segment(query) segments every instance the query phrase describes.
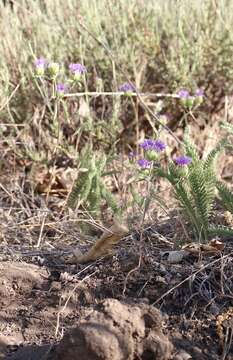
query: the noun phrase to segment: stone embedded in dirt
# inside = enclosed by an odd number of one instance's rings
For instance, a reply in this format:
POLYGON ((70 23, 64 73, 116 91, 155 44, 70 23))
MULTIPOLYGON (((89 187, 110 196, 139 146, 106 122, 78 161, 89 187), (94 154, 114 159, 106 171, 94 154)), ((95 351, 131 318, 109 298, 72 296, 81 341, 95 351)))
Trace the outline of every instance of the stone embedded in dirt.
POLYGON ((15 297, 18 292, 25 293, 31 292, 33 287, 38 288, 44 281, 47 275, 46 271, 35 265, 26 263, 12 262, 0 262, 0 302, 4 301, 4 305, 6 306, 8 301, 12 301, 12 298, 15 297))
POLYGON ((50 356, 49 358, 49 353, 52 357, 52 352, 50 351, 50 347, 49 345, 45 345, 41 346, 31 345, 33 346, 28 346, 20 349, 6 358, 3 359, 6 360, 48 360, 52 358, 50 356))
POLYGON ((183 350, 180 351, 175 355, 174 360, 191 360, 192 358, 192 356, 185 351, 183 350))
POLYGON ((144 360, 156 359, 165 360, 170 358, 173 346, 166 336, 162 333, 162 317, 159 310, 151 306, 143 304, 137 305, 128 305, 120 302, 114 299, 107 299, 102 304, 99 310, 95 310, 86 318, 80 321, 79 325, 64 336, 56 350, 56 355, 54 360, 77 360, 81 359, 96 360, 133 360, 137 358, 144 360))

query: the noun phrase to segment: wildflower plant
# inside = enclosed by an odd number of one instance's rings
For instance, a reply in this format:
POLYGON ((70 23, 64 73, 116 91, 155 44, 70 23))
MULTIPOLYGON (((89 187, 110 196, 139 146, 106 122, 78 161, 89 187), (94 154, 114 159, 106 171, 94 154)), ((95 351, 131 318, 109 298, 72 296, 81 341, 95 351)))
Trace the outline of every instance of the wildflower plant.
POLYGON ((159 166, 159 162, 161 159, 161 154, 166 148, 166 144, 159 139, 146 139, 138 145, 142 151, 141 155, 134 152, 129 152, 129 160, 131 164, 135 167, 136 165, 136 173, 133 178, 135 182, 146 182, 147 195, 145 196, 140 194, 140 192, 136 190, 134 186, 130 183, 129 189, 133 199, 132 206, 136 204, 143 213, 143 221, 147 211, 153 199, 154 200, 158 200, 161 204, 162 200, 158 196, 155 191, 153 181, 155 176, 153 174, 155 167, 159 166))
POLYGON ((158 167, 154 170, 157 176, 167 179, 171 185, 175 196, 183 211, 184 215, 192 226, 194 234, 197 240, 207 241, 209 234, 222 234, 222 228, 215 227, 210 225, 210 217, 212 213, 215 198, 217 182, 215 163, 218 156, 226 145, 225 139, 219 142, 215 148, 211 151, 205 159, 201 159, 198 154, 197 150, 190 140, 187 134, 184 140, 184 148, 183 148, 185 155, 178 156, 168 164, 167 168, 158 167))
MULTIPOLYGON (((147 181, 148 196, 141 199, 131 186, 131 192, 138 205, 143 206, 143 217, 155 193, 154 186, 154 181, 160 177, 164 178, 171 184, 174 194, 193 229, 196 238, 207 241, 209 234, 222 232, 222 229, 209 225, 217 188, 220 197, 225 204, 229 198, 231 202, 225 206, 232 211, 231 205, 232 199, 228 189, 218 182, 215 169, 215 160, 226 144, 225 140, 220 142, 205 159, 200 158, 196 148, 191 142, 188 135, 185 136, 183 144, 183 154, 169 161, 167 167, 162 167, 162 154, 166 149, 167 145, 158 138, 163 128, 159 128, 157 132, 155 128, 156 139, 146 139, 139 144, 140 154, 130 153, 129 158, 131 163, 137 164, 138 174, 137 181, 147 181)), ((119 211, 114 198, 104 184, 103 178, 108 160, 105 155, 94 153, 91 145, 84 148, 80 156, 78 176, 71 190, 67 203, 68 207, 75 208, 82 207, 99 215, 103 199, 112 209, 114 213, 119 211)), ((62 133, 58 119, 58 113, 62 103, 65 110, 65 97, 68 87, 62 80, 61 67, 59 63, 48 61, 40 57, 35 63, 35 79, 44 86, 52 85, 52 95, 44 88, 45 99, 53 114, 53 121, 51 126, 60 145, 62 133), (55 101, 54 106, 49 105, 51 100, 55 101)), ((204 96, 203 89, 197 89, 193 95, 187 89, 183 89, 178 92, 179 101, 189 113, 202 103, 204 96)), ((71 63, 68 68, 71 76, 68 80, 71 89, 76 84, 82 83, 82 78, 87 72, 86 67, 80 63, 71 63)), ((119 91, 129 96, 137 89, 130 83, 124 83, 119 87, 119 91)))
MULTIPOLYGON (((67 200, 67 206, 72 209, 81 208, 91 212, 92 215, 99 216, 101 207, 104 201, 112 210, 114 214, 119 213, 119 208, 116 203, 114 197, 105 185, 103 179, 105 171, 109 158, 103 154, 93 151, 92 142, 84 147, 77 160, 78 168, 78 174, 67 200)), ((64 74, 62 71, 62 66, 58 63, 49 61, 39 58, 35 64, 35 79, 41 94, 51 110, 52 120, 49 125, 57 142, 56 151, 61 150, 62 144, 65 151, 61 122, 59 119, 59 112, 63 111, 67 117, 69 116, 66 104, 66 93, 77 85, 79 89, 82 82, 82 77, 86 75, 87 70, 85 66, 80 63, 71 63, 68 68, 68 78, 64 79, 64 74)), ((89 131, 94 133, 92 122, 89 131)), ((86 121, 83 127, 88 125, 86 121)), ((82 102, 82 96, 80 102, 82 102)))
POLYGON ((86 67, 83 65, 78 63, 74 63, 70 64, 69 69, 72 74, 72 82, 64 78, 63 69, 61 65, 57 62, 49 61, 40 56, 34 63, 35 68, 34 73, 34 78, 36 82, 36 85, 46 104, 50 112, 52 119, 50 123, 50 127, 55 137, 58 138, 58 143, 61 143, 61 139, 62 133, 60 127, 60 123, 58 119, 61 108, 65 113, 68 118, 68 113, 65 101, 64 95, 66 95, 68 91, 80 78, 86 71, 86 67))
MULTIPOLYGON (((183 154, 175 157, 169 161, 167 166, 163 166, 161 154, 166 148, 166 144, 160 140, 146 139, 139 145, 143 150, 144 157, 137 159, 134 153, 129 155, 131 163, 136 160, 139 171, 139 175, 136 181, 146 181, 151 185, 146 187, 149 189, 148 196, 149 201, 152 194, 159 203, 161 199, 155 194, 154 187, 156 179, 163 178, 169 182, 172 188, 175 197, 182 210, 183 215, 187 220, 188 224, 192 226, 193 233, 197 241, 207 241, 208 237, 213 234, 221 235, 232 234, 233 231, 227 228, 212 225, 210 221, 216 197, 216 193, 218 190, 219 197, 227 210, 233 212, 233 195, 227 187, 218 180, 216 172, 216 161, 219 155, 229 144, 226 138, 220 141, 212 151, 204 158, 200 157, 196 148, 189 138, 188 131, 186 131, 183 143, 183 154)), ((137 204, 143 206, 143 199, 138 195, 133 187, 131 187, 131 192, 137 204)))

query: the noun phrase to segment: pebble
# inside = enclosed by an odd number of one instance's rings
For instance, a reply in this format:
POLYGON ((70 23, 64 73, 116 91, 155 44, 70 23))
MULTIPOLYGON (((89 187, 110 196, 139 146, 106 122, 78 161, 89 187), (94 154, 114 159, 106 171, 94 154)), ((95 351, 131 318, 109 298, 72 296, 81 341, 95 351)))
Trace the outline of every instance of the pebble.
POLYGON ((192 359, 192 356, 185 351, 183 350, 180 351, 175 355, 174 360, 188 360, 192 359))

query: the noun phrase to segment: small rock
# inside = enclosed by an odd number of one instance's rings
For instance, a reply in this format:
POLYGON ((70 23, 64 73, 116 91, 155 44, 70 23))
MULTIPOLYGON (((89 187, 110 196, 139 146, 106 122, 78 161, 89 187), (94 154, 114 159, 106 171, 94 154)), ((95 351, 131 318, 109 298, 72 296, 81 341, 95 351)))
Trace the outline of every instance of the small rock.
POLYGON ((185 351, 186 350, 182 350, 180 351, 175 355, 174 360, 188 360, 192 359, 192 356, 185 351))

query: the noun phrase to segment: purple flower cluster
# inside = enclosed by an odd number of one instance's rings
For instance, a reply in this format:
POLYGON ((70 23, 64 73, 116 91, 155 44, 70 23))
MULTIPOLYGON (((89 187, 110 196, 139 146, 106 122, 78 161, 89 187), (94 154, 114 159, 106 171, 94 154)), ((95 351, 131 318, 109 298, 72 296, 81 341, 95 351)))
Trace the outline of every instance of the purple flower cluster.
POLYGON ((204 90, 200 88, 198 89, 196 89, 195 94, 196 97, 203 97, 204 95, 204 90))
POLYGON ((37 69, 40 68, 45 68, 45 67, 47 63, 46 59, 42 58, 38 58, 37 60, 36 58, 35 65, 37 69))
POLYGON ((69 66, 69 70, 75 74, 82 74, 86 73, 87 70, 85 66, 79 63, 71 63, 69 66))
POLYGON ((58 94, 63 94, 67 91, 67 87, 66 84, 62 83, 58 83, 56 87, 56 90, 58 94))
POLYGON ((157 152, 161 152, 162 151, 166 148, 166 144, 159 140, 145 139, 140 145, 140 147, 144 149, 145 151, 154 150, 157 152))
MULTIPOLYGON (((186 99, 192 97, 192 96, 187 89, 182 89, 178 91, 177 95, 182 99, 186 99)), ((196 89, 194 96, 197 97, 203 97, 204 95, 204 90, 201 88, 197 88, 199 89, 196 89)))
POLYGON ((135 91, 135 87, 131 84, 129 83, 125 83, 123 84, 119 87, 119 91, 126 92, 133 92, 135 91))
MULTIPOLYGON (((35 63, 36 71, 37 75, 41 76, 44 75, 45 68, 47 68, 51 76, 52 75, 58 75, 60 66, 58 63, 53 62, 49 62, 45 59, 42 57, 37 59, 36 59, 35 63)), ((79 63, 72 63, 69 65, 69 69, 74 75, 74 77, 78 77, 77 78, 87 72, 87 70, 85 66, 79 63)))
POLYGON ((176 94, 178 95, 183 106, 188 108, 190 109, 194 106, 200 106, 203 101, 204 96, 204 92, 203 89, 200 88, 196 89, 196 90, 194 95, 191 95, 187 89, 182 89, 176 94))
POLYGON ((136 157, 136 153, 132 151, 131 151, 128 156, 129 156, 129 159, 132 160, 136 157))
POLYGON ((188 165, 192 162, 192 158, 188 156, 183 155, 181 156, 180 156, 175 159, 175 163, 179 166, 184 166, 188 165))
POLYGON ((139 159, 137 162, 139 166, 143 169, 147 169, 150 168, 150 167, 152 163, 151 161, 144 159, 139 159))
POLYGON ((186 89, 181 89, 177 94, 180 98, 185 99, 191 96, 190 95, 190 94, 188 90, 186 89))

